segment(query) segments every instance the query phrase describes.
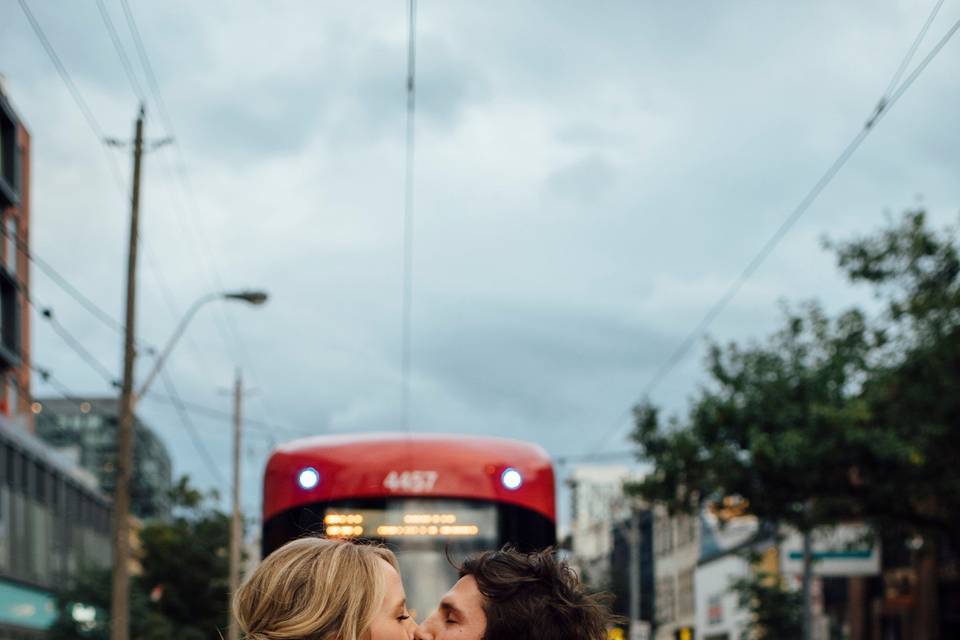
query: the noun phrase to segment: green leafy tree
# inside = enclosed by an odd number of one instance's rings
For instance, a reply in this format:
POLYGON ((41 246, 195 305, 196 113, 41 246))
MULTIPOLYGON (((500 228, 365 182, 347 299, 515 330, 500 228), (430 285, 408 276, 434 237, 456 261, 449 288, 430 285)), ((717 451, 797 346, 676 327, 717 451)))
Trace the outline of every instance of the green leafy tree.
POLYGON ((640 446, 642 456, 653 463, 653 472, 631 489, 676 511, 695 512, 706 499, 733 496, 743 499, 749 511, 771 522, 788 523, 803 531, 858 511, 859 504, 851 491, 857 477, 852 471, 859 459, 855 452, 870 440, 862 429, 866 416, 864 405, 856 400, 872 343, 863 314, 852 310, 831 321, 818 306, 810 302, 798 314, 787 309, 785 326, 764 343, 710 347, 707 362, 712 384, 702 389, 692 405, 686 420, 674 419, 663 425, 657 408, 647 402, 635 409, 636 427, 633 437, 640 446))
POLYGON ((871 237, 829 245, 837 254, 840 268, 854 283, 869 282, 885 310, 873 319, 857 308, 831 318, 813 301, 796 310, 786 309, 784 326, 766 341, 722 346, 712 342, 707 357, 708 383, 692 401, 686 417, 662 421, 658 408, 646 401, 635 409, 634 439, 643 458, 653 463, 653 472, 631 491, 680 511, 694 512, 709 497, 737 496, 745 500, 750 512, 767 520, 792 524, 801 530, 844 518, 859 517, 941 535, 955 543, 960 541, 960 467, 955 463, 960 457, 960 353, 960 258, 954 233, 931 231, 922 212, 913 212, 871 237))
POLYGON ((230 520, 227 515, 209 506, 204 496, 189 486, 184 477, 170 493, 175 515, 170 520, 153 522, 145 526, 141 534, 143 572, 139 580, 148 591, 154 607, 169 623, 175 636, 187 640, 220 640, 220 630, 225 629, 228 621, 228 553, 230 520))
POLYGON ((742 634, 743 640, 800 640, 802 631, 802 598, 801 594, 786 587, 778 576, 762 572, 758 572, 749 577, 738 579, 732 583, 731 590, 737 594, 739 605, 753 613, 752 620, 742 634))
POLYGON ((880 454, 858 469, 858 493, 866 511, 887 525, 904 527, 927 534, 933 540, 950 542, 955 548, 960 547, 960 466, 960 362, 960 254, 955 230, 933 231, 929 226, 922 211, 907 213, 900 222, 877 234, 834 246, 840 266, 854 282, 869 284, 885 305, 878 332, 883 339, 875 354, 878 364, 865 384, 860 399, 867 409, 869 427, 876 437, 880 454))
MULTIPOLYGON (((142 573, 130 582, 131 637, 140 640, 167 640, 174 637, 189 640, 222 640, 221 630, 226 629, 228 606, 228 559, 229 517, 208 505, 216 495, 205 495, 190 486, 188 479, 184 476, 170 492, 175 514, 169 521, 150 521, 140 532, 142 573)), ((70 586, 58 595, 58 618, 49 633, 52 640, 108 640, 111 580, 110 569, 82 571, 70 586), (95 621, 77 621, 73 615, 76 604, 97 609, 98 615, 95 621)))
POLYGON ((657 407, 647 401, 636 407, 633 437, 642 458, 652 463, 652 473, 629 490, 677 511, 694 512, 708 499, 736 496, 748 511, 767 522, 789 524, 802 531, 850 518, 864 519, 889 530, 920 532, 935 544, 946 542, 960 548, 960 428, 960 260, 955 231, 932 231, 923 212, 910 212, 877 233, 851 241, 825 244, 836 253, 839 268, 853 283, 870 285, 883 309, 872 316, 857 308, 830 316, 814 301, 797 308, 786 307, 783 327, 765 340, 723 346, 711 342, 706 361, 709 381, 691 401, 685 416, 663 420, 657 407))

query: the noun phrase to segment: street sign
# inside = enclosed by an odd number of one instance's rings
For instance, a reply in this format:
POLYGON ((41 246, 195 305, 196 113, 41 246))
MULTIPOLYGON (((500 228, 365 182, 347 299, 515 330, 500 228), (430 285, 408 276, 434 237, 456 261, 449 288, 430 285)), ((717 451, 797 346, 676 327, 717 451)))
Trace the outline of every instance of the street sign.
MULTIPOLYGON (((812 532, 813 574, 820 576, 829 577, 878 575, 880 571, 880 543, 865 524, 851 523, 817 529, 812 532)), ((789 531, 781 547, 781 557, 782 569, 785 574, 801 574, 803 570, 803 539, 798 531, 789 531)))

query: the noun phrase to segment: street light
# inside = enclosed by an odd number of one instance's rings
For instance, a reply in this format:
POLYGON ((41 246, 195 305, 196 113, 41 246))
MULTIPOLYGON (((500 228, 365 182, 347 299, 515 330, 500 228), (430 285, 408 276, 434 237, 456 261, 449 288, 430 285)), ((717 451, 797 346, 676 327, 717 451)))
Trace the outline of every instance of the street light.
MULTIPOLYGON (((242 540, 242 524, 239 503, 240 477, 241 404, 242 394, 242 384, 238 368, 235 396, 233 463, 232 509, 229 545, 229 575, 230 597, 236 592, 239 582, 240 547, 242 540)), ((181 320, 156 360, 153 366, 133 400, 143 397, 162 368, 171 352, 200 308, 208 303, 219 299, 240 301, 256 306, 263 305, 268 299, 268 295, 265 291, 255 290, 242 290, 240 291, 216 292, 205 295, 196 300, 181 320)), ((239 640, 239 627, 231 614, 228 633, 228 640, 239 640)))
MULTIPOLYGON (((134 352, 133 329, 133 297, 128 289, 127 327, 125 342, 124 384, 121 395, 118 441, 117 464, 120 470, 115 488, 113 552, 113 588, 111 610, 113 615, 111 633, 112 640, 126 640, 129 636, 128 619, 129 607, 126 591, 129 579, 127 561, 129 554, 129 542, 126 525, 129 515, 129 485, 133 454, 132 450, 133 434, 133 408, 137 400, 144 396, 189 323, 201 307, 210 302, 220 299, 241 301, 254 305, 262 305, 268 300, 268 294, 262 291, 250 290, 210 293, 196 300, 179 323, 136 395, 132 387, 134 352)), ((234 488, 234 513, 232 525, 231 547, 239 547, 239 538, 234 532, 239 530, 238 493, 239 410, 236 417, 234 488)), ((143 122, 138 120, 138 145, 143 122)), ((231 559, 238 556, 238 549, 231 552, 231 559)), ((132 227, 131 237, 136 238, 136 227, 132 227)), ((129 282, 136 282, 131 276, 129 282)))
POLYGON ((143 397, 160 371, 169 355, 183 334, 187 326, 201 307, 210 302, 221 299, 242 301, 255 306, 263 305, 268 299, 268 295, 265 291, 255 290, 243 290, 230 292, 216 292, 205 295, 196 300, 181 320, 156 360, 153 367, 146 377, 135 397, 137 399, 143 397))

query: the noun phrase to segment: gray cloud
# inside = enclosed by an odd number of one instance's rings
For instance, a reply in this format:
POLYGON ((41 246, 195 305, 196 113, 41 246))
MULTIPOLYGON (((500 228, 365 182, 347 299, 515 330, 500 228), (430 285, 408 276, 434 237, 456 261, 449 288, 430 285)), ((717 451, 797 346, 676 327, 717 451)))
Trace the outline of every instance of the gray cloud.
MULTIPOLYGON (((629 405, 652 373, 727 286, 863 123, 930 9, 921 0, 894 0, 864 9, 823 1, 792 6, 763 3, 514 3, 495 8, 476 3, 420 3, 415 238, 413 400, 416 428, 527 436, 559 454, 587 450, 629 405)), ((203 310, 169 364, 185 397, 227 409, 230 400, 219 393, 241 364, 258 390, 249 413, 299 431, 398 429, 406 36, 405 7, 362 2, 339 5, 307 3, 206 2, 133 4, 190 172, 192 193, 183 193, 170 171, 171 149, 147 157, 140 333, 161 344, 188 303, 219 285, 269 287, 273 300, 263 309, 230 308, 245 348, 238 348, 222 309, 203 310)), ((840 281, 818 238, 864 232, 923 194, 936 220, 952 220, 957 212, 960 130, 952 124, 960 90, 955 41, 930 67, 710 330, 722 340, 761 335, 777 324, 777 299, 821 297, 832 309, 869 298, 840 281)), ((14 2, 0 8, 0 58, 12 98, 33 131, 33 248, 102 306, 120 317, 127 206, 94 140, 14 2)), ((130 132, 136 102, 94 6, 69 3, 31 4, 107 133, 130 132)), ((100 325, 36 270, 33 290, 108 367, 119 364, 119 336, 100 325)), ((34 356, 77 392, 107 392, 106 386, 36 318, 34 356)), ((142 409, 174 450, 178 469, 213 484, 168 405, 146 401, 142 409)), ((655 399, 677 410, 702 378, 698 348, 657 388, 655 399)), ((217 460, 230 454, 223 421, 196 418, 217 460)), ((244 485, 247 501, 255 505, 268 438, 259 438, 244 485)), ((162 134, 157 105, 148 103, 150 135, 162 134)), ((130 42, 118 4, 107 2, 126 43, 130 42)), ((125 184, 130 159, 114 151, 125 184)), ((930 37, 956 17, 946 8, 930 37)), ((38 394, 54 391, 38 379, 38 394)))

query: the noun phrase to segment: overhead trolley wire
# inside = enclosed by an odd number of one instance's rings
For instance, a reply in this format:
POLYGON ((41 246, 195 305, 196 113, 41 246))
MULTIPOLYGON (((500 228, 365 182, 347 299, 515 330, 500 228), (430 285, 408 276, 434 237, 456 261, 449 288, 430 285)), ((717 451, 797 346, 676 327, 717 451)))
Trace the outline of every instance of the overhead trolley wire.
POLYGON ((908 66, 937 15, 945 0, 938 0, 914 41, 890 81, 881 99, 881 104, 883 104, 897 86, 903 74, 906 70, 908 66))
MULTIPOLYGON (((924 58, 894 91, 888 90, 864 125, 825 172, 755 255, 740 274, 710 308, 702 319, 656 371, 642 389, 636 402, 645 399, 678 364, 711 324, 726 308, 743 286, 833 179, 872 131, 877 123, 886 115, 960 28, 960 20, 957 20, 924 58)), ((621 431, 624 420, 632 414, 632 407, 623 412, 597 442, 596 452, 621 431)), ((942 2, 938 2, 933 11, 907 55, 907 62, 911 58, 942 2)), ((898 71, 894 77, 895 81, 902 72, 898 71)))
POLYGON ((406 156, 405 179, 405 199, 403 229, 403 280, 401 334, 401 374, 402 394, 401 409, 403 430, 410 432, 410 387, 413 277, 412 273, 414 245, 413 232, 414 202, 416 77, 416 0, 409 0, 409 19, 406 92, 406 156))
MULTIPOLYGON (((186 167, 180 142, 175 130, 152 65, 134 15, 127 0, 120 0, 142 66, 146 75, 149 87, 168 135, 176 140, 174 147, 179 162, 173 163, 175 169, 171 176, 177 179, 194 215, 185 216, 191 223, 191 227, 197 244, 208 247, 212 245, 198 220, 196 200, 186 167)), ((224 304, 218 304, 216 317, 222 323, 218 335, 223 342, 228 354, 231 350, 236 351, 254 385, 258 384, 258 378, 242 337, 231 312, 224 304), (232 347, 227 342, 226 335, 230 335, 234 343, 232 347)), ((218 268, 211 251, 195 251, 202 260, 216 290, 224 290, 223 282, 218 268)), ((273 413, 262 395, 258 398, 269 413, 273 413)))

